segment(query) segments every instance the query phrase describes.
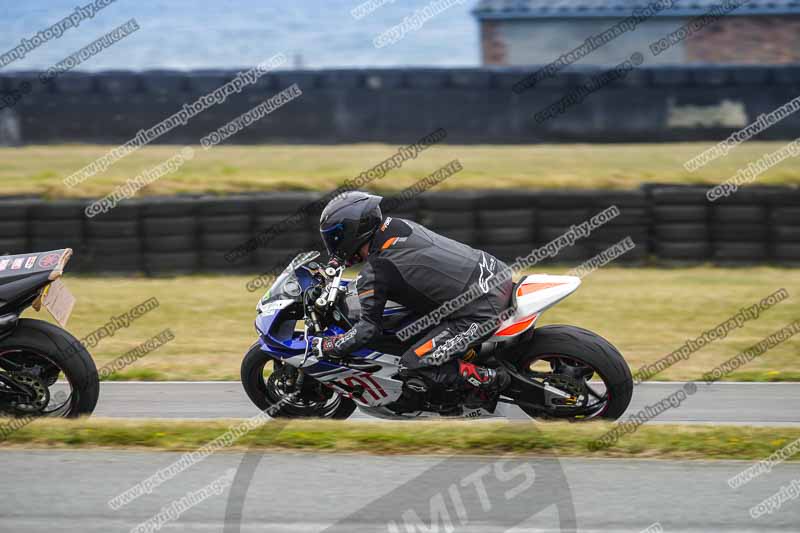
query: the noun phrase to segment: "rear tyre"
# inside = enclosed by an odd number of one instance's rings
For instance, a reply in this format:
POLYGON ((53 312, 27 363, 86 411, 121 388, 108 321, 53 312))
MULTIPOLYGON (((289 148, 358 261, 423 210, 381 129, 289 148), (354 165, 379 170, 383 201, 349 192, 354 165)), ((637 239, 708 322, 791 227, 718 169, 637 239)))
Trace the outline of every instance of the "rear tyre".
MULTIPOLYGON (((618 350, 604 338, 586 329, 565 325, 549 325, 535 330, 533 337, 515 348, 521 352, 516 362, 516 370, 530 379, 545 380, 561 389, 571 387, 580 390, 593 376, 602 380, 605 387, 605 395, 592 380, 585 396, 598 402, 596 408, 588 414, 578 417, 569 414, 569 409, 565 408, 563 413, 551 415, 555 418, 563 418, 576 421, 598 418, 615 420, 622 416, 630 403, 633 387, 633 381, 629 367, 618 350), (537 364, 549 363, 552 370, 552 378, 534 370, 537 364)), ((542 412, 519 405, 530 417, 542 417, 542 412)))
POLYGON ((38 391, 38 399, 33 399, 28 403, 15 402, 15 406, 3 405, 4 410, 16 416, 57 416, 71 418, 92 414, 98 400, 99 392, 99 381, 96 366, 89 353, 75 337, 57 326, 41 320, 22 318, 18 323, 13 333, 0 341, 0 367, 7 373, 13 376, 15 381, 25 384, 33 392, 38 391), (70 389, 67 393, 58 380, 66 380, 70 389), (39 411, 34 409, 39 399, 46 403, 39 411), (50 389, 57 389, 51 394, 50 389))
MULTIPOLYGON (((315 418, 346 419, 355 411, 356 405, 353 401, 326 388, 313 379, 306 377, 301 391, 293 398, 289 399, 289 395, 294 391, 285 390, 276 375, 284 370, 284 365, 262 350, 257 342, 251 348, 245 356, 241 366, 241 380, 246 393, 253 403, 262 411, 274 418, 315 418), (268 363, 272 363, 273 373, 268 377, 264 376, 264 370, 268 363), (327 397, 320 396, 327 393, 327 397)), ((287 366, 285 370, 289 371, 293 369, 287 366)))

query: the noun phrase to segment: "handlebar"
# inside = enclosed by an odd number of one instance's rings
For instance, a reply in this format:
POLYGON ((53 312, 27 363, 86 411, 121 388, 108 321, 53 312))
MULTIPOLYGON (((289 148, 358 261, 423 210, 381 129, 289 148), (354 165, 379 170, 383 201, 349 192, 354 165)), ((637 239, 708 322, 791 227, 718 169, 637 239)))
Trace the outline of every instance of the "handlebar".
POLYGON ((315 306, 319 309, 324 309, 332 306, 335 302, 340 289, 342 276, 345 269, 344 266, 340 265, 336 259, 332 258, 326 267, 320 271, 325 279, 325 284, 320 295, 315 302, 315 306))

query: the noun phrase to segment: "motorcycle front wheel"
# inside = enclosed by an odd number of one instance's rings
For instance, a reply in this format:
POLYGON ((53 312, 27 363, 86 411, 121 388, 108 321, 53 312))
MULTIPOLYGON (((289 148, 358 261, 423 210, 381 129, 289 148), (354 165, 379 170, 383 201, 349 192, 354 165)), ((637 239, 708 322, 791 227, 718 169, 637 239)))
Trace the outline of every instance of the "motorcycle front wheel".
POLYGON ((243 387, 250 400, 263 412, 274 418, 313 418, 346 419, 355 411, 356 405, 353 401, 324 386, 317 381, 306 377, 299 391, 293 385, 292 375, 294 368, 281 362, 262 350, 257 342, 249 349, 242 362, 240 373, 243 387))

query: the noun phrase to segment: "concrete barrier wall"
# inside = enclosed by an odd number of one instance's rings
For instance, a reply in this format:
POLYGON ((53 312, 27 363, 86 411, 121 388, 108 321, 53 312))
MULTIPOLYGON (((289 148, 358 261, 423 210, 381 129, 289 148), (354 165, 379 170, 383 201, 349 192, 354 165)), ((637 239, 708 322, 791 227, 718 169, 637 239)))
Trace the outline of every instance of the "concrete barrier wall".
MULTIPOLYGON (((200 138, 296 81, 304 95, 232 137, 228 143, 284 143, 408 142, 438 127, 447 128, 450 143, 517 143, 574 141, 623 142, 720 139, 793 99, 800 93, 800 66, 717 66, 709 67, 641 67, 587 95, 574 92, 602 70, 582 70, 560 74, 518 94, 512 88, 534 69, 393 69, 297 71, 274 71, 153 142, 198 144, 200 138), (572 93, 577 103, 553 118, 537 123, 536 114, 572 93)), ((45 85, 39 80, 39 72, 0 73, 0 144, 76 142, 121 144, 235 77, 237 71, 224 71, 117 71, 92 74, 68 73, 45 85)), ((786 139, 800 136, 800 114, 792 114, 760 134, 759 139, 786 139)))
MULTIPOLYGON (((541 263, 578 265, 629 236, 636 247, 616 259, 613 264, 694 264, 709 261, 720 265, 775 264, 800 265, 800 189, 775 187, 751 187, 711 204, 705 199, 706 188, 650 185, 634 191, 476 191, 430 192, 403 203, 387 196, 383 206, 388 215, 411 218, 447 236, 484 249, 507 261, 527 255, 612 205, 617 206, 621 214, 541 263)), ((166 197, 127 201, 108 213, 87 219, 83 210, 90 200, 46 201, 34 198, 5 198, 0 201, 0 253, 14 254, 70 247, 76 251, 69 270, 81 272, 143 272, 150 275, 201 272, 280 272, 295 254, 308 249, 324 250, 317 231, 319 208, 309 208, 323 196, 317 193, 289 192, 225 197, 166 197), (261 244, 240 257, 230 257, 233 249, 261 235, 261 244), (279 223, 281 230, 266 238, 279 223)))

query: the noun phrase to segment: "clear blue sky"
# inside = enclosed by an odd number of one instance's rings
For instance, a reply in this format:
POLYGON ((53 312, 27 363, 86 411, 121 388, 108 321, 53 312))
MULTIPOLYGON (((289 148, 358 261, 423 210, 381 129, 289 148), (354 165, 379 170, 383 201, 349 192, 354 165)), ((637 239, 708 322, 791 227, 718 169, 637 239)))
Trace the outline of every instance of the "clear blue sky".
MULTIPOLYGON (((255 64, 278 52, 301 56, 304 66, 311 68, 385 66, 475 66, 479 64, 478 24, 469 12, 477 0, 467 0, 448 9, 392 45, 377 50, 373 45, 373 38, 433 0, 393 0, 361 20, 355 20, 349 12, 364 0, 295 0, 280 2, 269 0, 117 0, 94 17, 69 30, 60 38, 45 43, 22 59, 0 70, 46 69, 131 18, 135 18, 142 29, 90 59, 79 68, 86 70, 168 68, 184 69, 203 68, 231 68, 255 64)), ((91 0, 0 0, 0 55, 26 38, 72 13, 77 5, 85 5, 91 0)))

